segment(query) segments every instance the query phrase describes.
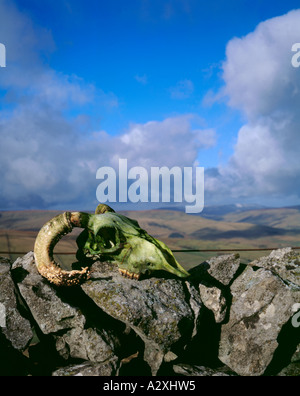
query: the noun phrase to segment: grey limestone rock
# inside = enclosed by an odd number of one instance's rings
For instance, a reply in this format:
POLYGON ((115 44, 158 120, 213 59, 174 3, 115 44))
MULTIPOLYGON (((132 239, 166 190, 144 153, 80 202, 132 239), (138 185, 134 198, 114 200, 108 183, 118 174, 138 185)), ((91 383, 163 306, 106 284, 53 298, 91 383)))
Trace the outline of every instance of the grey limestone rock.
POLYGON ((211 376, 215 377, 216 376, 225 377, 232 376, 236 376, 236 374, 230 371, 226 366, 215 369, 208 368, 208 367, 193 365, 178 363, 173 366, 174 371, 177 375, 188 376, 195 376, 200 377, 207 376, 211 376))
POLYGON ((10 271, 11 265, 8 259, 0 258, 0 331, 12 345, 16 350, 24 350, 32 338, 33 336, 29 320, 22 316, 19 310, 18 305, 17 296, 16 296, 14 283, 12 279, 10 271))
POLYGON ((285 282, 292 287, 294 284, 296 288, 300 286, 300 254, 290 248, 283 248, 285 249, 274 250, 269 256, 263 257, 258 260, 253 261, 250 265, 254 267, 258 267, 263 268, 269 270, 273 273, 280 277, 285 282))
POLYGON ((231 283, 240 267, 241 264, 239 255, 231 254, 229 255, 222 255, 214 257, 199 265, 193 268, 190 272, 194 278, 198 278, 200 280, 204 280, 220 284, 220 286, 227 286, 231 283))
POLYGON ((216 323, 221 323, 225 320, 227 312, 227 303, 226 299, 222 290, 215 286, 207 285, 204 283, 200 283, 199 288, 200 296, 203 303, 207 308, 213 312, 215 319, 216 323))
MULTIPOLYGON (((18 372, 30 373, 35 366, 34 354, 53 376, 98 376, 133 375, 140 370, 143 375, 160 375, 164 372, 185 376, 258 376, 263 375, 300 376, 300 255, 288 248, 276 251, 247 265, 242 265, 236 255, 226 255, 214 258, 190 270, 191 278, 179 279, 169 275, 156 273, 154 277, 145 278, 138 281, 122 277, 114 264, 96 261, 91 268, 91 279, 79 286, 70 289, 53 286, 39 274, 36 268, 33 253, 29 253, 11 265, 10 260, 0 259, 0 349, 11 362, 18 356, 18 372), (54 360, 49 363, 49 352, 54 360)), ((11 370, 3 363, 0 369, 11 370)))
POLYGON ((57 294, 56 291, 38 272, 35 265, 33 253, 29 253, 22 258, 17 259, 12 268, 13 273, 17 271, 19 280, 17 283, 18 288, 23 298, 30 310, 41 331, 45 334, 55 333, 61 330, 78 327, 83 328, 85 323, 85 319, 80 310, 62 301, 57 294))
POLYGON ((240 375, 257 376, 263 375, 278 353, 280 336, 284 333, 294 335, 289 340, 290 345, 295 343, 295 350, 299 333, 292 327, 291 320, 295 312, 295 307, 299 306, 300 300, 300 288, 298 284, 299 280, 294 277, 298 272, 299 266, 294 255, 292 266, 287 256, 291 253, 285 251, 274 252, 268 257, 254 262, 252 267, 250 266, 235 280, 231 287, 232 299, 229 323, 222 325, 219 356, 220 360, 240 375))
POLYGON ((118 361, 115 357, 101 363, 95 363, 85 362, 81 364, 66 366, 68 367, 61 368, 53 372, 51 376, 65 376, 69 377, 76 376, 82 376, 86 377, 93 376, 112 376, 116 375, 118 365, 117 364, 118 361))
POLYGON ((22 258, 17 259, 12 268, 12 272, 17 272, 16 279, 18 277, 17 286, 35 321, 42 333, 46 335, 52 335, 56 341, 56 348, 60 355, 66 359, 70 357, 88 360, 95 362, 102 362, 114 355, 115 343, 115 338, 111 336, 101 329, 98 331, 92 328, 86 328, 86 318, 78 307, 72 306, 69 302, 64 302, 57 289, 51 285, 38 272, 35 265, 33 253, 30 253, 22 258))
POLYGON ((165 354, 181 343, 182 348, 189 340, 193 332, 195 321, 194 312, 189 304, 190 296, 184 282, 179 279, 151 278, 138 281, 127 279, 121 276, 115 266, 111 265, 109 272, 102 262, 93 266, 92 279, 81 286, 84 291, 103 311, 124 323, 135 331, 145 343, 144 359, 150 366, 154 375, 157 371, 163 360, 165 354))

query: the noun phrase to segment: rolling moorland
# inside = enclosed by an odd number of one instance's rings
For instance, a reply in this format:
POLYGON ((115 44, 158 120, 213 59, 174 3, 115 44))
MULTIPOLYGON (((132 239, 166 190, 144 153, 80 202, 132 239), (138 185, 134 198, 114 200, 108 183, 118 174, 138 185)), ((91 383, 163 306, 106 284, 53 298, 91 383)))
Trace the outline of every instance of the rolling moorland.
MULTIPOLYGON (((173 210, 123 211, 124 215, 137 220, 142 228, 146 229, 148 233, 162 240, 173 250, 206 249, 204 250, 227 249, 252 249, 257 248, 261 249, 293 246, 300 247, 300 207, 274 208, 270 209, 262 208, 249 208, 231 205, 232 206, 212 207, 208 208, 200 215, 188 215, 182 212, 173 210)), ((61 212, 57 211, 1 211, 0 216, 0 256, 9 256, 13 261, 22 254, 17 253, 32 251, 37 233, 43 224, 61 212), (10 252, 5 255, 1 252, 10 252)), ((65 268, 70 268, 71 263, 76 261, 75 255, 76 249, 76 239, 81 230, 76 228, 70 235, 63 238, 55 248, 56 260, 65 268), (61 255, 62 252, 75 253, 72 255, 61 255)), ((222 253, 212 252, 197 252, 193 253, 175 253, 177 260, 187 269, 195 266, 209 258, 222 253)), ((244 263, 270 253, 266 251, 258 252, 239 252, 244 263)))

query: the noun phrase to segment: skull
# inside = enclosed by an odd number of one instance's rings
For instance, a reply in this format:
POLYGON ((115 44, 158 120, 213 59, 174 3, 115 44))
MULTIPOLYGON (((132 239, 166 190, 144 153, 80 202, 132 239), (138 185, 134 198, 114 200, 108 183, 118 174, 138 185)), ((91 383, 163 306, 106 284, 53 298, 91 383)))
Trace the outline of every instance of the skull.
POLYGON ((78 249, 77 258, 80 262, 101 260, 115 263, 118 267, 121 274, 132 279, 139 279, 141 275, 151 273, 155 271, 166 271, 180 277, 186 277, 190 274, 182 268, 173 255, 171 251, 164 243, 149 235, 145 230, 141 229, 137 221, 116 213, 106 205, 98 205, 95 215, 80 212, 66 213, 58 216, 44 226, 38 235, 35 247, 35 254, 37 266, 40 273, 52 282, 57 284, 70 285, 78 284, 88 276, 88 267, 78 271, 62 271, 53 260, 53 248, 61 236, 69 232, 74 227, 81 227, 85 230, 80 234, 77 240, 78 249))

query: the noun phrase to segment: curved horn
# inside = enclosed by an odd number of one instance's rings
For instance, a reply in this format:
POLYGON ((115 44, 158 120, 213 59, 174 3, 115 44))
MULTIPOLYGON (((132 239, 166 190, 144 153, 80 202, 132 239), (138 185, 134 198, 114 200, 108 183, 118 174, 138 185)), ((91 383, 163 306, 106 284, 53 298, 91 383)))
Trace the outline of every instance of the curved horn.
POLYGON ((58 286, 73 286, 77 285, 88 278, 88 267, 82 269, 81 271, 77 270, 68 271, 61 269, 55 261, 54 262, 53 253, 54 247, 63 236, 71 232, 74 227, 86 228, 89 220, 89 214, 80 212, 66 212, 57 216, 45 224, 40 231, 36 239, 34 249, 35 261, 40 274, 51 282, 58 286))

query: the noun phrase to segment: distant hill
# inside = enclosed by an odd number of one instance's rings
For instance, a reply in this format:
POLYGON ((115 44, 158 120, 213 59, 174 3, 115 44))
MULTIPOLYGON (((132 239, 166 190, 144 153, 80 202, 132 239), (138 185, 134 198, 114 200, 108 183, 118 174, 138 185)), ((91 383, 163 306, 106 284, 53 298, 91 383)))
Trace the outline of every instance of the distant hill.
MULTIPOLYGON (((211 207, 200 215, 188 215, 181 211, 167 210, 123 211, 124 215, 137 220, 142 228, 146 229, 150 234, 162 240, 173 250, 200 249, 246 249, 274 247, 300 246, 300 207, 279 208, 275 209, 245 207, 233 205, 219 207, 211 207)), ((9 251, 9 256, 14 260, 18 255, 13 252, 27 252, 33 249, 35 238, 42 225, 61 212, 57 211, 1 211, 0 216, 0 252, 9 251)), ((58 252, 77 252, 76 239, 81 230, 77 229, 71 234, 63 238, 57 246, 55 251, 62 265, 69 265, 76 257, 62 256, 58 252)), ((217 253, 176 253, 177 259, 188 269, 217 253)), ((256 253, 246 252, 241 255, 244 260, 250 260, 266 254, 263 252, 256 253)))
MULTIPOLYGON (((205 218, 215 220, 223 220, 227 214, 241 213, 253 210, 265 209, 265 207, 261 205, 255 204, 250 205, 240 204, 228 204, 224 205, 206 206, 201 213, 195 215, 205 218)), ((185 207, 180 204, 174 205, 169 207, 165 206, 158 209, 163 211, 166 210, 174 211, 185 212, 185 207)))
POLYGON ((8 230, 31 231, 39 231, 42 225, 52 218, 61 213, 61 211, 41 210, 26 210, 22 211, 0 211, 0 230, 8 230))
POLYGON ((260 209, 244 211, 240 212, 230 213, 225 214, 222 218, 223 221, 239 222, 252 223, 252 224, 261 225, 289 230, 293 230, 298 232, 300 229, 300 206, 295 206, 295 207, 260 209))
POLYGON ((210 206, 206 206, 203 211, 200 215, 203 217, 215 220, 224 220, 224 217, 227 215, 244 213, 253 210, 263 210, 266 208, 260 205, 254 205, 232 204, 227 204, 229 205, 210 206))

